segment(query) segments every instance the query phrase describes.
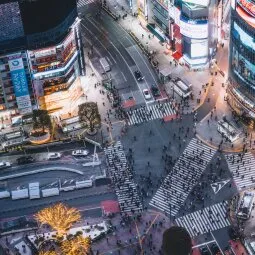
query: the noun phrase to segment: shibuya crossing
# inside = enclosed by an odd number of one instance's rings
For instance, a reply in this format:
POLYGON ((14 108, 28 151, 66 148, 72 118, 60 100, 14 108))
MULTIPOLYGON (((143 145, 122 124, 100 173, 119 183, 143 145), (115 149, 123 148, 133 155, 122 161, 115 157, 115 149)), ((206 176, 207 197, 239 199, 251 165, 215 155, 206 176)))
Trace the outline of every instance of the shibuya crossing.
POLYGON ((255 223, 254 219, 255 187, 255 104, 254 76, 255 72, 255 0, 0 0, 0 206, 0 254, 62 254, 112 254, 133 255, 137 254, 186 255, 240 255, 255 254, 255 223))

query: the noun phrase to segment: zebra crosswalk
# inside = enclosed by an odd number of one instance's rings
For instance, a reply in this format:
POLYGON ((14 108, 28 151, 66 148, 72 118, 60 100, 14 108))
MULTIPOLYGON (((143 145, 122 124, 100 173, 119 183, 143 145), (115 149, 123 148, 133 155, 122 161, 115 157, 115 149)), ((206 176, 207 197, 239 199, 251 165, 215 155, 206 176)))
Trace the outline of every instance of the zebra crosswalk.
POLYGON ((255 160, 253 155, 249 152, 248 153, 240 154, 231 154, 225 155, 226 160, 229 168, 232 173, 234 181, 235 181, 236 185, 239 190, 245 189, 251 187, 255 187, 255 174, 253 170, 255 166, 255 160))
POLYGON ((77 8, 80 8, 85 6, 91 3, 93 3, 99 0, 78 0, 77 4, 77 8))
POLYGON ((174 222, 179 226, 183 227, 188 231, 191 236, 192 237, 193 237, 213 231, 226 227, 230 225, 230 222, 228 218, 227 206, 227 202, 224 201, 194 212, 178 218, 174 222))
POLYGON ((138 190, 133 178, 133 174, 131 168, 128 166, 127 161, 122 145, 119 140, 116 144, 105 148, 105 152, 107 159, 108 169, 108 173, 111 178, 112 182, 114 185, 115 191, 118 198, 119 203, 121 212, 140 211, 143 209, 142 203, 141 201, 141 197, 138 190))
POLYGON ((166 103, 160 103, 144 106, 141 107, 134 110, 131 110, 127 111, 128 117, 128 125, 133 125, 152 120, 157 119, 163 118, 167 116, 175 115, 177 113, 176 112, 172 103, 173 102, 168 102, 166 103))
POLYGON ((175 216, 178 212, 181 207, 184 203, 187 197, 192 189, 197 183, 201 175, 210 161, 214 155, 216 151, 195 138, 193 138, 188 145, 174 166, 171 172, 167 176, 160 187, 156 192, 149 204, 154 207, 170 215, 175 216))

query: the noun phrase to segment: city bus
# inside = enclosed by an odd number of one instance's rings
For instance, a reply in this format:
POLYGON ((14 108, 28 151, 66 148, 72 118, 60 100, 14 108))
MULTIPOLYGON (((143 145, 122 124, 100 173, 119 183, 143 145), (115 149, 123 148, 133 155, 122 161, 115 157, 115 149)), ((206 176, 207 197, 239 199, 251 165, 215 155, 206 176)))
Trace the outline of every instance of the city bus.
POLYGON ((191 87, 192 87, 191 84, 189 84, 183 83, 185 82, 180 79, 176 79, 178 80, 175 80, 173 86, 174 84, 173 90, 174 88, 174 92, 178 93, 177 94, 183 98, 186 98, 190 96, 192 92, 191 87))

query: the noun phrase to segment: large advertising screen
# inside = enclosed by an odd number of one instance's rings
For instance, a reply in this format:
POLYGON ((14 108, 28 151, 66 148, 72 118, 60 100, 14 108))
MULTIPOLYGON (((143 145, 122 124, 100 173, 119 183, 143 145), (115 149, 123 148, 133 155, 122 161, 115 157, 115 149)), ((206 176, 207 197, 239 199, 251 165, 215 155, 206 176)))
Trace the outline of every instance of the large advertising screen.
POLYGON ((12 59, 8 59, 10 60, 8 61, 11 75, 11 79, 13 84, 15 94, 18 107, 21 110, 26 108, 31 109, 31 102, 29 94, 27 81, 22 58, 16 58, 12 59))
POLYGON ((238 26, 236 22, 234 22, 233 29, 233 33, 236 38, 242 42, 242 44, 249 48, 252 48, 250 49, 255 50, 255 42, 253 37, 248 34, 244 31, 243 30, 240 26, 238 26))
POLYGON ((232 66, 233 70, 236 74, 242 80, 247 84, 255 88, 255 65, 247 60, 246 60, 244 56, 242 56, 233 46, 232 55, 232 66))
POLYGON ((208 38, 208 24, 207 20, 203 21, 199 21, 191 20, 187 19, 182 16, 181 15, 180 24, 180 30, 181 34, 190 38, 195 39, 203 39, 208 38))
POLYGON ((255 5, 254 1, 250 0, 238 0, 237 2, 240 7, 241 7, 247 12, 251 15, 255 17, 255 5))
POLYGON ((208 56, 208 39, 203 40, 199 40, 193 39, 191 41, 191 58, 206 57, 208 56))
POLYGON ((247 0, 238 0, 237 3, 236 10, 240 17, 244 20, 251 26, 255 28, 255 3, 253 1, 247 0))

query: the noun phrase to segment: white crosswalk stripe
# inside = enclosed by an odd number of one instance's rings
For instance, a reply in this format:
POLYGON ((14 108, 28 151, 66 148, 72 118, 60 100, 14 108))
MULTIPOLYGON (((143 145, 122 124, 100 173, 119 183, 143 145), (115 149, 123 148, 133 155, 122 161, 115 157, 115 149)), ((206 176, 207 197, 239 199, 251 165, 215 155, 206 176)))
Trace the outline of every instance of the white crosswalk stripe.
POLYGON ((157 119, 176 114, 176 112, 172 103, 170 102, 166 102, 168 103, 162 103, 158 104, 158 103, 146 106, 141 107, 134 110, 127 111, 128 117, 128 125, 133 125, 152 120, 157 119))
POLYGON ((225 155, 226 160, 229 168, 232 173, 234 181, 235 181, 236 185, 239 190, 245 189, 249 187, 255 187, 255 174, 253 170, 254 170, 255 166, 255 160, 253 155, 249 152, 248 153, 240 154, 231 154, 225 155))
POLYGON ((230 225, 230 221, 228 220, 227 203, 228 202, 221 202, 205 208, 186 215, 182 217, 176 218, 175 223, 179 226, 184 227, 189 233, 192 237, 193 237, 213 231, 226 227, 230 225))
POLYGON ((96 0, 79 0, 77 4, 77 7, 80 8, 85 6, 89 4, 98 1, 96 0))
POLYGON ((210 161, 214 155, 216 151, 207 146, 197 139, 193 138, 188 145, 174 166, 171 172, 167 176, 160 187, 155 194, 149 204, 154 207, 168 214, 175 216, 178 212, 181 207, 184 203, 187 197, 192 189, 197 183, 201 175, 210 161))
POLYGON ((133 174, 131 168, 128 166, 127 161, 122 145, 119 140, 115 145, 110 146, 105 149, 105 153, 107 158, 108 169, 108 173, 111 178, 112 182, 114 185, 115 189, 118 199, 121 211, 124 212, 136 211, 140 211, 143 209, 141 201, 141 197, 139 193, 136 185, 133 179, 133 174))

